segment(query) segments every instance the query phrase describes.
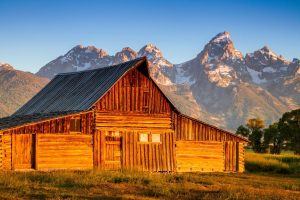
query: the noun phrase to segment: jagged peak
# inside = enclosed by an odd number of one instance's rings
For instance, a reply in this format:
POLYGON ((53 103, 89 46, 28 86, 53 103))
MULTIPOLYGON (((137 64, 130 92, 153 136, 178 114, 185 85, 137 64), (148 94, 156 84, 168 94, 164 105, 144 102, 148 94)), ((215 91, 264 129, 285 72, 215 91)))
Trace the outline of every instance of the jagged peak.
POLYGON ((295 63, 300 63, 300 60, 297 58, 293 58, 292 62, 295 63))
POLYGON ((230 37, 230 33, 226 31, 225 31, 223 32, 222 32, 218 34, 214 37, 211 39, 210 43, 227 43, 232 42, 230 37))
POLYGON ((104 57, 108 56, 108 53, 104 50, 100 48, 98 48, 92 45, 86 46, 81 45, 77 45, 71 49, 66 55, 69 55, 76 51, 85 51, 85 53, 92 53, 94 52, 98 54, 102 57, 104 57))
POLYGON ((132 48, 128 47, 124 47, 121 51, 122 52, 127 51, 136 53, 132 48))
POLYGON ((264 54, 268 54, 274 57, 278 57, 277 54, 274 53, 270 47, 266 46, 265 46, 260 49, 258 51, 264 54))
POLYGON ((276 54, 271 48, 265 45, 265 46, 251 54, 249 55, 255 56, 255 54, 260 54, 266 57, 267 59, 276 60, 283 62, 287 64, 291 63, 281 55, 276 54))
POLYGON ((146 45, 141 48, 138 53, 139 56, 147 56, 150 60, 154 58, 155 57, 161 57, 159 58, 163 57, 163 55, 161 51, 158 47, 153 44, 150 43, 146 45), (150 55, 152 56, 149 56, 150 55))

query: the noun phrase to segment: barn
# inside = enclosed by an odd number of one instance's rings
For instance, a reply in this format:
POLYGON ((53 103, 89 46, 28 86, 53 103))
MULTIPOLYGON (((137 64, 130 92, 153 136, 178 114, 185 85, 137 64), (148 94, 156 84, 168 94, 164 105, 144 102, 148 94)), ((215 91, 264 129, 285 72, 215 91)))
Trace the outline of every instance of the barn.
POLYGON ((182 106, 175 104, 172 100, 149 75, 147 58, 143 57, 131 61, 103 68, 84 71, 59 74, 53 79, 37 94, 11 116, 0 119, 0 170, 48 170, 71 169, 97 169, 102 170, 133 169, 155 172, 244 172, 244 147, 248 140, 234 134, 193 118, 185 114, 182 106))

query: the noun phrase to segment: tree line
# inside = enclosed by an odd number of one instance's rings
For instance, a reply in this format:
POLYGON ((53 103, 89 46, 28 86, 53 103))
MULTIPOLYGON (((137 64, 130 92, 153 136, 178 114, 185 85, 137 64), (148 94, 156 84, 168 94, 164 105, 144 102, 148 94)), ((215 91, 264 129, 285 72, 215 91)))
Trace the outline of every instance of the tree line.
POLYGON ((250 141, 249 144, 252 148, 254 152, 259 153, 264 153, 268 151, 274 154, 280 154, 282 150, 289 150, 294 151, 295 154, 300 154, 300 109, 299 109, 284 113, 278 122, 272 124, 265 128, 265 124, 263 120, 259 118, 255 118, 249 119, 246 125, 242 125, 237 128, 236 134, 246 137, 250 141))

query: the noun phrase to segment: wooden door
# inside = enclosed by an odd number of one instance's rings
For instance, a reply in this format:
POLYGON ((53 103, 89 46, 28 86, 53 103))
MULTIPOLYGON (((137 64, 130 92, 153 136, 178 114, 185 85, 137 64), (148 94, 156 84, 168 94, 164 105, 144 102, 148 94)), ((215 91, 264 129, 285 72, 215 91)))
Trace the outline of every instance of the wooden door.
POLYGON ((15 134, 14 136, 13 134, 14 140, 13 146, 14 150, 14 169, 33 169, 34 167, 34 142, 33 140, 34 138, 32 134, 15 134))
POLYGON ((121 137, 119 136, 106 136, 105 139, 105 153, 104 164, 105 169, 115 170, 121 168, 121 137))
POLYGON ((239 144, 238 142, 226 141, 228 142, 224 142, 224 148, 225 166, 225 171, 228 171, 235 172, 239 171, 239 144))
POLYGON ((223 142, 211 141, 176 141, 176 162, 177 172, 224 172, 223 142))
POLYGON ((37 138, 37 156, 36 167, 41 170, 66 169, 93 169, 93 146, 92 135, 78 134, 39 134, 37 138))

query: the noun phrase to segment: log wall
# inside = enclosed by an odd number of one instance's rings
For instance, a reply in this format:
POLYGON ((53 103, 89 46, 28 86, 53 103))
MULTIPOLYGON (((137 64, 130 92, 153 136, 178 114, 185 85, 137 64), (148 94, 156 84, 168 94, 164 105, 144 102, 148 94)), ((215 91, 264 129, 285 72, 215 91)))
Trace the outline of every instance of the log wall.
POLYGON ((3 152, 2 163, 2 167, 4 170, 8 170, 12 169, 12 154, 11 149, 12 151, 12 145, 11 134, 3 134, 2 137, 2 148, 3 152))
POLYGON ((199 172, 224 172, 224 153, 223 142, 207 141, 176 141, 176 160, 177 172, 194 172, 198 171, 199 172))
POLYGON ((229 141, 244 142, 245 144, 245 141, 227 132, 199 121, 180 115, 174 112, 172 115, 172 119, 175 131, 176 136, 176 140, 181 141, 229 141))
POLYGON ((170 129, 172 128, 171 121, 171 116, 168 114, 158 114, 154 115, 146 114, 130 113, 119 115, 121 114, 110 113, 96 112, 95 123, 96 130, 97 129, 118 129, 116 130, 123 129, 133 130, 142 129, 152 130, 155 129, 170 129))
POLYGON ((3 136, 1 132, 0 133, 0 169, 3 169, 3 156, 4 158, 3 151, 3 140, 2 136, 3 136))
POLYGON ((171 107, 168 101, 160 91, 154 82, 146 76, 138 69, 134 69, 129 72, 114 85, 95 105, 96 111, 110 111, 126 113, 130 112, 141 113, 147 113, 151 114, 158 113, 171 113, 171 107))
POLYGON ((245 144, 243 143, 239 143, 239 155, 238 159, 239 165, 238 171, 240 172, 244 172, 245 170, 245 144))
POLYGON ((27 125, 9 129, 4 131, 3 130, 3 135, 8 134, 27 134, 38 133, 42 134, 55 133, 69 134, 70 132, 70 122, 71 118, 74 118, 79 117, 81 120, 81 133, 84 134, 92 134, 93 132, 93 121, 94 116, 93 112, 90 112, 86 113, 69 115, 64 117, 60 117, 52 119, 46 120, 40 122, 27 125))

